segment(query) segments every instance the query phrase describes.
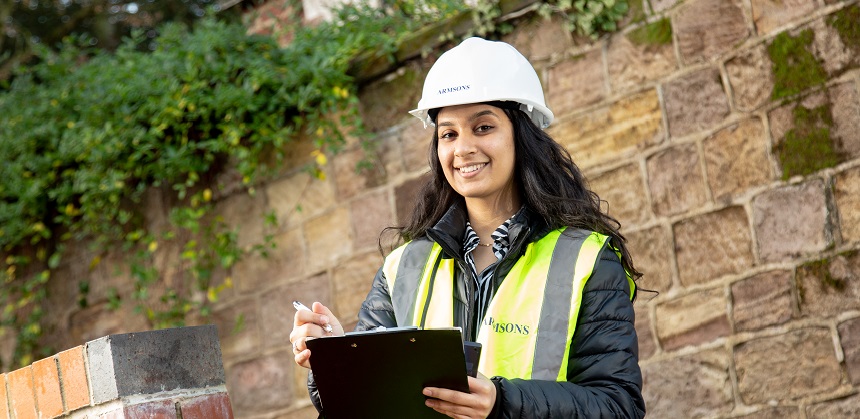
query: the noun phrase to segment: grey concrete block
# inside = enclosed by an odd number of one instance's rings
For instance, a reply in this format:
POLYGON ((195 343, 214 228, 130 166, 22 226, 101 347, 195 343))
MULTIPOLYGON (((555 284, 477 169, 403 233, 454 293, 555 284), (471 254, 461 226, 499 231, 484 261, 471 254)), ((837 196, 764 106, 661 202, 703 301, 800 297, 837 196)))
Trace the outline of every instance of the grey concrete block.
POLYGON ((94 404, 98 404, 113 400, 118 398, 117 381, 114 369, 113 357, 111 353, 110 336, 106 336, 90 342, 86 343, 87 365, 90 384, 93 395, 93 400, 94 404))

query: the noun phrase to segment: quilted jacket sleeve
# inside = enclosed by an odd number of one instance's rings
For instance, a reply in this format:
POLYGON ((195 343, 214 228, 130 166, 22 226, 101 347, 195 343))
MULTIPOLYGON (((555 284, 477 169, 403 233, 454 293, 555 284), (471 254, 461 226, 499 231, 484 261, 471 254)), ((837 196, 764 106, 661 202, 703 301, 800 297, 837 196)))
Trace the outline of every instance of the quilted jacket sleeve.
POLYGON ((497 401, 490 418, 514 419, 519 418, 640 418, 645 416, 645 407, 641 392, 642 384, 641 372, 638 363, 638 343, 634 325, 634 315, 627 278, 617 256, 611 251, 605 251, 585 286, 580 314, 571 344, 566 382, 536 380, 508 379, 497 377, 491 378, 497 388, 497 401))

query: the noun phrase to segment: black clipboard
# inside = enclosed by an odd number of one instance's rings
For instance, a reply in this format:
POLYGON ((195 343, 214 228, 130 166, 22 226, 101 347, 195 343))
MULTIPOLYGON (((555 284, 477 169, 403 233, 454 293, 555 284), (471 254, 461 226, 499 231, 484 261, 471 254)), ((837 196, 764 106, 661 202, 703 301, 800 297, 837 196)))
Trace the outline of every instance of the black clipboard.
POLYGON ((355 333, 342 336, 310 339, 306 343, 311 352, 312 370, 318 389, 326 419, 355 418, 437 419, 446 417, 426 406, 422 388, 429 386, 445 388, 468 392, 466 368, 461 332, 458 328, 450 329, 395 330, 355 333))

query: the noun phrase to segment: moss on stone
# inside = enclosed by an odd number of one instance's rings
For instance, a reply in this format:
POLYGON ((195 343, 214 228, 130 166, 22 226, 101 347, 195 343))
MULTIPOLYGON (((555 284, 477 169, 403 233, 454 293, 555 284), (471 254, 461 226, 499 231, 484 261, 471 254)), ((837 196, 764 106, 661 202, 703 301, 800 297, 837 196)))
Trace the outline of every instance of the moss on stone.
POLYGON ((843 43, 855 52, 860 53, 860 5, 856 4, 836 12, 829 20, 829 23, 838 33, 843 43))
POLYGON ((774 85, 771 98, 777 99, 793 95, 811 87, 825 83, 828 75, 820 62, 809 49, 813 41, 814 35, 812 29, 806 29, 794 37, 785 32, 778 34, 767 48, 771 60, 774 77, 774 85))
POLYGON ((842 158, 836 150, 830 136, 833 123, 830 104, 810 109, 798 104, 793 110, 793 128, 787 132, 785 138, 776 148, 776 152, 783 169, 783 179, 786 180, 795 175, 805 176, 825 168, 836 166, 842 158))
POLYGON ((642 46, 655 45, 664 45, 671 44, 673 35, 670 19, 664 18, 641 27, 630 32, 627 36, 632 43, 642 46))

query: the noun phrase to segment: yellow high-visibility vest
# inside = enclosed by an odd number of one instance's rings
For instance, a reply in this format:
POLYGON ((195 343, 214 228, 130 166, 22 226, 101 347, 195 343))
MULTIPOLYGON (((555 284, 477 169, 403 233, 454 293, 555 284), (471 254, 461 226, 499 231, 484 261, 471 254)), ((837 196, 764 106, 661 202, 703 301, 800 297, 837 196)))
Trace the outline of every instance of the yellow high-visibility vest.
MULTIPOLYGON (((608 236, 588 231, 562 228, 551 232, 541 239, 528 245, 522 255, 508 273, 493 297, 478 333, 478 341, 483 346, 478 370, 486 376, 566 381, 568 355, 580 308, 584 286, 608 241, 608 236)), ((454 321, 454 304, 455 260, 442 257, 442 249, 438 244, 428 241, 412 241, 396 249, 387 257, 383 266, 398 326, 451 327, 454 321)), ((631 300, 635 290, 635 283, 628 273, 631 300)))

